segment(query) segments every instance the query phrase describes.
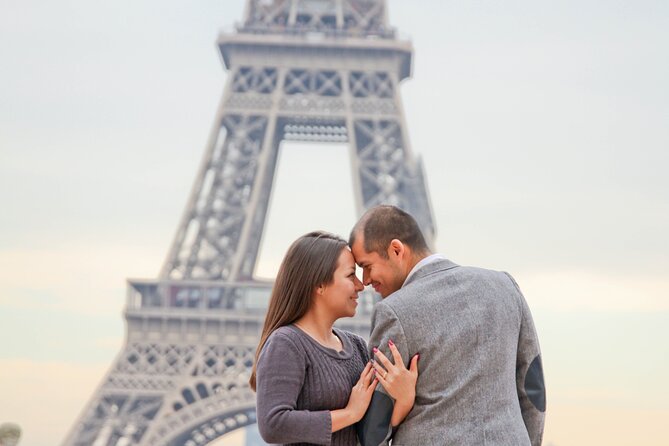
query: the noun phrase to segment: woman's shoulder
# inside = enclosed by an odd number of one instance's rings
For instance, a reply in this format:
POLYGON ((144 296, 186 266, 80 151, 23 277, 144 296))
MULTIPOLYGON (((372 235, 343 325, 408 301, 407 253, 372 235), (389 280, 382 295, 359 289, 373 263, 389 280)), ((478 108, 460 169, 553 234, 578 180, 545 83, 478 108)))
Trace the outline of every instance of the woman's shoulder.
POLYGON ((288 325, 289 326, 282 326, 274 330, 269 336, 267 340, 269 342, 271 341, 277 343, 291 343, 295 344, 299 339, 299 334, 293 327, 288 325))
POLYGON ((263 350, 267 349, 287 351, 291 351, 301 353, 304 349, 300 340, 299 334, 290 326, 282 326, 273 331, 269 336, 263 348, 263 350))

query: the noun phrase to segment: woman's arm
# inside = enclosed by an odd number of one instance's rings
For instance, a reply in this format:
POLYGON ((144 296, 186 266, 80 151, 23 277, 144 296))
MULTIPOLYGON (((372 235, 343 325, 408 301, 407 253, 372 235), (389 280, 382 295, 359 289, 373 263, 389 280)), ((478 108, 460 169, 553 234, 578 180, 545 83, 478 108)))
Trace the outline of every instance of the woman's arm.
POLYGON ((307 364, 306 353, 299 347, 285 333, 275 332, 268 339, 259 356, 257 366, 257 379, 256 400, 257 420, 259 431, 263 439, 269 443, 292 443, 305 442, 317 444, 327 444, 331 443, 332 423, 330 411, 326 410, 319 411, 297 410, 297 400, 303 386, 307 364))

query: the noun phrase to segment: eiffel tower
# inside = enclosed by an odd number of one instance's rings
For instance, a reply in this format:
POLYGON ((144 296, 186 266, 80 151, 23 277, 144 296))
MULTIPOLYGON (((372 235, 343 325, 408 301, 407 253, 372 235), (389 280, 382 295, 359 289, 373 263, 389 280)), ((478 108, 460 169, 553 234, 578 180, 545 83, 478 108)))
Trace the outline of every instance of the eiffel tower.
MULTIPOLYGON (((399 205, 416 217, 431 245, 435 232, 421 161, 411 153, 399 90, 400 82, 411 75, 413 50, 410 42, 398 39, 395 30, 388 25, 386 0, 247 0, 244 21, 231 33, 220 33, 218 43, 224 65, 229 73, 200 168, 173 243, 157 280, 129 280, 125 313, 127 330, 125 346, 66 438, 63 446, 206 445, 227 433, 255 423, 255 398, 247 383, 272 284, 253 277, 267 213, 280 143, 285 140, 348 143, 354 182, 355 205, 358 215, 371 206, 383 203, 399 205)), ((368 337, 370 312, 376 297, 367 290, 361 298, 356 317, 342 321, 339 326, 368 337)))

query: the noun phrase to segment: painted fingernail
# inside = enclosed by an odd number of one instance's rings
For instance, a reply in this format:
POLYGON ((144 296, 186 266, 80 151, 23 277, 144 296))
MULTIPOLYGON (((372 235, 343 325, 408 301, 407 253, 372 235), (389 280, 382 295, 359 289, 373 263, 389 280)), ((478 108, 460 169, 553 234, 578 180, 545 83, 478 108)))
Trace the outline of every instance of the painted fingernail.
POLYGON ((378 348, 377 347, 373 347, 373 352, 376 353, 378 352, 378 348))
POLYGON ((393 339, 389 339, 388 341, 388 345, 391 346, 395 345, 394 344, 392 340, 393 339))

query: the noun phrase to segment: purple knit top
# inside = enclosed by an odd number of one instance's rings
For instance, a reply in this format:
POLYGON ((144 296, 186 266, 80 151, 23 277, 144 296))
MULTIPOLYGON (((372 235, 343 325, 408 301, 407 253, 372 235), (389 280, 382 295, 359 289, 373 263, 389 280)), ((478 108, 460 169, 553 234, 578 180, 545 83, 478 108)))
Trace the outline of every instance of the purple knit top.
POLYGON ((357 442, 354 424, 331 434, 331 417, 329 411, 344 408, 347 404, 351 389, 357 381, 369 358, 365 341, 357 335, 334 328, 334 332, 342 342, 343 348, 340 352, 323 346, 293 324, 278 329, 270 335, 260 354, 257 365, 257 422, 262 438, 270 444, 355 446, 357 442))

